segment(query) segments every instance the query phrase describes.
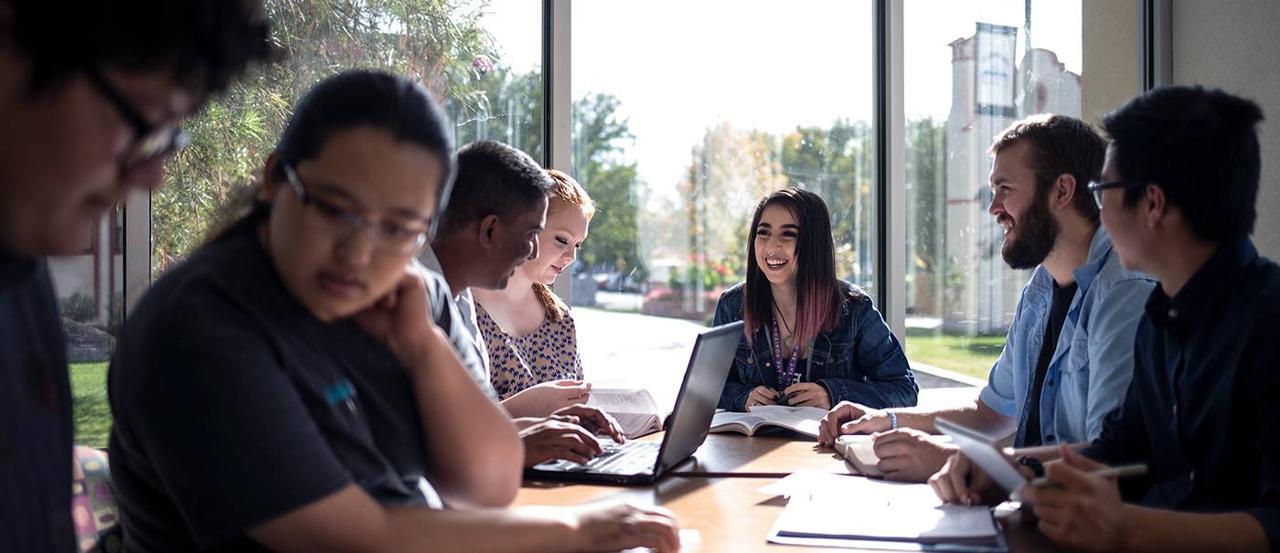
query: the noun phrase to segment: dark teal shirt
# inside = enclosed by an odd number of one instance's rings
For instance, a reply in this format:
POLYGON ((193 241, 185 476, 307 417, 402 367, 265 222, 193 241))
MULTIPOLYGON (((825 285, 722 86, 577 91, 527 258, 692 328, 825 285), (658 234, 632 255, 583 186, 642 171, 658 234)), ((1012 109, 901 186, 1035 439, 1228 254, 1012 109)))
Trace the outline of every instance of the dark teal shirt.
POLYGON ((1159 508, 1208 513, 1245 511, 1256 518, 1265 529, 1272 551, 1280 551, 1280 266, 1258 255, 1249 239, 1223 244, 1172 299, 1157 287, 1150 296, 1137 331, 1133 379, 1123 405, 1107 419, 1102 434, 1085 453, 1108 464, 1143 462, 1151 469, 1148 477, 1123 484, 1124 499, 1159 508))
POLYGON ((71 515, 71 475, 73 429, 71 398, 64 339, 58 308, 45 260, 18 257, 0 248, 0 551, 43 552, 76 552, 71 515))

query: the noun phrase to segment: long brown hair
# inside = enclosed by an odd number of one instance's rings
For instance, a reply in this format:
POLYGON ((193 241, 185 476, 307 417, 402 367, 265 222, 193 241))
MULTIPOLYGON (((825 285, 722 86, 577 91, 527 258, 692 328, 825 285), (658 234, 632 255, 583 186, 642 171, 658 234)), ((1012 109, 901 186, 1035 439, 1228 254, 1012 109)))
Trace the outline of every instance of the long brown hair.
POLYGON ((755 255, 755 242, 762 215, 768 206, 777 205, 787 209, 796 220, 799 227, 796 249, 796 324, 794 335, 797 347, 803 347, 814 339, 818 334, 832 330, 837 324, 842 301, 840 285, 835 275, 834 248, 829 213, 826 204, 817 194, 800 188, 788 187, 769 194, 758 203, 752 220, 747 242, 747 271, 743 302, 745 330, 748 340, 772 318, 773 299, 771 286, 757 262, 755 255))
MULTIPOLYGON (((548 203, 548 215, 555 210, 573 207, 581 209, 589 224, 595 212, 595 205, 584 188, 573 178, 559 170, 549 169, 547 172, 554 183, 548 203)), ((535 297, 542 307, 548 319, 552 321, 558 321, 563 319, 568 310, 568 306, 553 292, 550 286, 536 281, 533 285, 535 297)))

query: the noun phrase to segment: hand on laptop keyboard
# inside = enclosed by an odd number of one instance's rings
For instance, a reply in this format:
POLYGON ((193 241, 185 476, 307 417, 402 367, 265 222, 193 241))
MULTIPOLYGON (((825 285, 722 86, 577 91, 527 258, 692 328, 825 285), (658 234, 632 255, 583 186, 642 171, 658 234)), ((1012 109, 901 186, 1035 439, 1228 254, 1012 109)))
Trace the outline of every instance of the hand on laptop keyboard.
POLYGON ((551 460, 562 459, 581 464, 585 464, 603 452, 600 442, 589 432, 580 425, 556 419, 549 419, 530 426, 519 432, 525 447, 524 466, 529 467, 551 460))

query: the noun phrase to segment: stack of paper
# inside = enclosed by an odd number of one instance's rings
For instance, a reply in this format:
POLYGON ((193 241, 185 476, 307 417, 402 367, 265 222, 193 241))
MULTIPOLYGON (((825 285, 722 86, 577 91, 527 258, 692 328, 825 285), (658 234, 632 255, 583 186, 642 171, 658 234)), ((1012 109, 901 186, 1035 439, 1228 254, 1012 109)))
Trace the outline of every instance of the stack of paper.
POLYGON ((859 477, 805 471, 796 473, 760 491, 789 496, 790 501, 771 531, 769 541, 776 543, 910 550, 938 549, 940 545, 951 544, 978 551, 1002 551, 1004 547, 989 509, 981 506, 971 507, 942 504, 928 485, 895 483, 859 477))

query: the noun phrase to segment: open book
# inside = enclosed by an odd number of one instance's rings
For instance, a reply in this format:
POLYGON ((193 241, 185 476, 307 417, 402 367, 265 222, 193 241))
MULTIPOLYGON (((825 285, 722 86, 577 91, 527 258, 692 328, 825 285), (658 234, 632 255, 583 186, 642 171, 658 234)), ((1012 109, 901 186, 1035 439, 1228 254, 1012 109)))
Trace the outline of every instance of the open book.
POLYGON ((711 423, 710 432, 736 432, 750 436, 761 429, 772 426, 792 430, 814 438, 818 436, 819 423, 827 414, 826 410, 813 407, 800 407, 769 405, 751 407, 748 413, 724 411, 715 414, 711 423))
POLYGON ((837 438, 834 448, 836 452, 846 459, 861 475, 876 477, 882 476, 883 472, 877 466, 879 459, 873 448, 873 437, 869 435, 844 435, 837 438))
POLYGON ((645 389, 592 388, 587 404, 598 408, 608 413, 615 418, 627 438, 634 438, 661 431, 663 418, 659 414, 659 408, 650 393, 645 389))

